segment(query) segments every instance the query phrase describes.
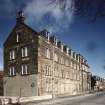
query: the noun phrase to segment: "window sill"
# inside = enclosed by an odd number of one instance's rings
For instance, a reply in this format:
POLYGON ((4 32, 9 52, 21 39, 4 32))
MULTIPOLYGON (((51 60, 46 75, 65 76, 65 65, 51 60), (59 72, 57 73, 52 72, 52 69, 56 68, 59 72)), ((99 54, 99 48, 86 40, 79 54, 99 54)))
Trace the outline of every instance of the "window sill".
POLYGON ((17 75, 12 75, 10 76, 9 74, 9 77, 15 77, 17 75))
POLYGON ((13 60, 9 60, 9 62, 15 62, 17 60, 15 59, 11 59, 13 60))
POLYGON ((24 61, 25 60, 29 60, 29 56, 25 57, 20 58, 24 61))
POLYGON ((21 56, 21 58, 28 58, 30 56, 21 56))
POLYGON ((21 76, 27 76, 31 74, 29 74, 21 74, 21 76))

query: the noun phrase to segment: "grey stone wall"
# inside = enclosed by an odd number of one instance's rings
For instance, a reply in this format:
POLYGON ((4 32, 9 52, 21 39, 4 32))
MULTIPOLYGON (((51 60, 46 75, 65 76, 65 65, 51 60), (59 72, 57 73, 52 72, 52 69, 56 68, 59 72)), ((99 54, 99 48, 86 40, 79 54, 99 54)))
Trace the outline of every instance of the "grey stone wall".
POLYGON ((16 68, 16 72, 19 74, 21 74, 21 64, 25 63, 29 64, 29 69, 30 69, 28 73, 31 74, 36 74, 38 69, 37 68, 37 54, 38 40, 37 36, 38 37, 37 33, 33 32, 32 31, 27 25, 23 24, 16 24, 16 25, 8 37, 5 43, 4 44, 4 76, 9 76, 9 69, 12 65, 13 66, 16 68), (28 57, 24 58, 21 57, 21 51, 22 47, 24 47, 25 45, 28 49, 28 57), (9 59, 9 54, 10 50, 14 50, 15 51, 15 55, 16 59, 12 60, 9 59), (16 42, 16 38, 17 34, 15 33, 20 32, 19 37, 19 42, 16 42))
POLYGON ((4 80, 4 96, 21 96, 19 97, 24 96, 33 96, 38 95, 37 80, 37 75, 33 74, 35 75, 20 76, 10 77, 4 77, 3 82, 4 80))

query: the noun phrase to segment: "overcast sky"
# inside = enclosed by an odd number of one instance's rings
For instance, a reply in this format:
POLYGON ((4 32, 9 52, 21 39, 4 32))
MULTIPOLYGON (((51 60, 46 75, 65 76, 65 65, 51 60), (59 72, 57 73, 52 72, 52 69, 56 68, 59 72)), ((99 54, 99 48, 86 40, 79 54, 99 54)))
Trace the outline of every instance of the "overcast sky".
POLYGON ((66 0, 66 6, 65 10, 61 10, 61 9, 58 4, 59 3, 52 3, 51 0, 0 0, 0 68, 3 69, 3 44, 5 40, 8 36, 13 28, 15 24, 15 21, 16 11, 22 9, 26 18, 25 23, 27 24, 34 29, 34 30, 39 31, 43 30, 45 28, 49 30, 52 36, 53 35, 54 35, 65 44, 66 44, 71 48, 78 53, 81 53, 87 60, 91 68, 90 69, 92 73, 100 76, 105 77, 105 44, 104 46, 105 38, 105 18, 99 18, 95 23, 91 23, 89 18, 87 17, 78 16, 74 16, 75 7, 73 4, 72 0, 66 0), (70 6, 73 9, 69 9, 70 6))

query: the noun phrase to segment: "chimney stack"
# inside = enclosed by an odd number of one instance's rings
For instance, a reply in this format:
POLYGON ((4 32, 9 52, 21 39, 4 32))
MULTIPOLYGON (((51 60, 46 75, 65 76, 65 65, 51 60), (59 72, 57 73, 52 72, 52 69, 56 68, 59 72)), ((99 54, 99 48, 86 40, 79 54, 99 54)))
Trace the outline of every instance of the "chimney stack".
POLYGON ((51 33, 46 30, 48 29, 44 29, 41 33, 41 35, 43 35, 46 39, 47 37, 48 42, 50 38, 49 34, 51 33))
POLYGON ((18 11, 20 12, 17 12, 16 18, 16 22, 19 23, 24 23, 25 18, 23 14, 23 11, 18 11))

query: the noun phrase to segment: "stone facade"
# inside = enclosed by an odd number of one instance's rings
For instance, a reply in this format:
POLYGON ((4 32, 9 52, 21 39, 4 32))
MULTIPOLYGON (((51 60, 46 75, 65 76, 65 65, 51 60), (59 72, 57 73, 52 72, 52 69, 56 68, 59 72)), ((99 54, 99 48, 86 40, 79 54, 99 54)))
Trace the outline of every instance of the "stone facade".
POLYGON ((4 44, 4 95, 9 96, 32 96, 39 95, 37 96, 43 95, 47 95, 49 94, 53 96, 66 95, 71 95, 78 94, 89 91, 91 86, 89 70, 89 66, 88 66, 86 61, 82 55, 76 53, 55 38, 55 36, 49 36, 49 32, 46 30, 41 31, 43 32, 37 32, 33 30, 28 26, 24 23, 24 18, 21 12, 19 13, 18 13, 16 25, 4 44))
MULTIPOLYGON (((38 50, 37 52, 38 42, 38 37, 37 35, 38 33, 34 31, 29 27, 25 24, 24 24, 22 20, 24 18, 20 16, 17 20, 16 24, 13 30, 12 31, 4 44, 4 95, 9 96, 16 96, 20 95, 23 96, 27 96, 38 95, 37 90, 37 75, 36 75, 38 72, 38 61, 37 54, 38 50), (23 67, 27 68, 27 70, 26 72, 22 74, 22 68, 25 68, 23 67), (24 94, 22 94, 23 92, 24 92, 24 94), (26 94, 25 92, 24 91, 26 91, 26 94), (23 49, 23 53, 22 51, 23 49), (24 83, 24 87, 23 85, 24 83), (20 93, 21 91, 22 93, 20 93), (34 86, 31 86, 32 85, 34 86)), ((23 70, 24 72, 24 69, 23 70)))
POLYGON ((69 94, 71 95, 78 94, 85 92, 89 92, 91 88, 91 76, 89 72, 89 67, 86 63, 86 62, 80 54, 77 54, 70 49, 68 53, 67 51, 67 46, 65 46, 61 43, 59 47, 59 43, 58 41, 56 44, 56 40, 54 36, 49 39, 48 37, 50 36, 44 37, 46 36, 39 36, 38 58, 38 62, 39 80, 39 85, 40 93, 41 95, 46 94, 51 94, 56 96, 69 94), (46 54, 48 49, 49 52, 48 57, 46 54), (61 47, 62 45, 63 47, 63 51, 61 47), (64 49, 65 47, 66 47, 66 49, 64 49), (55 43, 54 41, 55 39, 55 43))

